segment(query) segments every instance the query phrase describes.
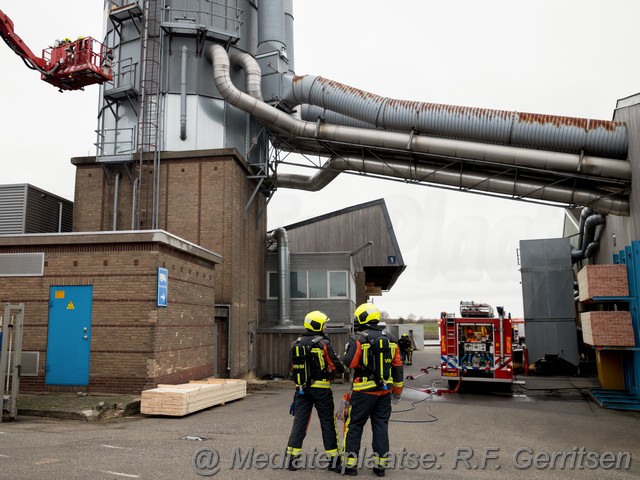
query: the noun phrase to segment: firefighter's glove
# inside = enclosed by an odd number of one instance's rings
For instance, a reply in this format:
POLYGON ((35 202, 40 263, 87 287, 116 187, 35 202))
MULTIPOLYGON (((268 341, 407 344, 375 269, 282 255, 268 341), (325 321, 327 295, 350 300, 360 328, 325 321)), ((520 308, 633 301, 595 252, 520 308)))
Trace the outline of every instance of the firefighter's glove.
POLYGON ((290 406, 289 413, 290 415, 295 416, 295 395, 294 393, 294 398, 290 406))
POLYGON ((349 402, 343 398, 339 402, 335 413, 335 417, 339 420, 345 422, 348 416, 349 405, 349 402))
POLYGON ((398 404, 401 400, 401 394, 399 393, 392 393, 391 400, 392 404, 398 404))

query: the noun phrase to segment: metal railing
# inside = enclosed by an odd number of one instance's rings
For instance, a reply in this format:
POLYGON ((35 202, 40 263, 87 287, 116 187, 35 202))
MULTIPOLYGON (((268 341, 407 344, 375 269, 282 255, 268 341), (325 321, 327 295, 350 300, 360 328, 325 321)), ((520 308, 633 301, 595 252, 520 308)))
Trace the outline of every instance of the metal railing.
POLYGON ((229 5, 225 2, 210 0, 175 2, 163 11, 163 26, 167 26, 175 29, 204 29, 222 33, 232 37, 239 37, 242 24, 241 18, 242 14, 242 9, 229 5), (183 4, 183 8, 178 4, 183 4))
POLYGON ((136 140, 135 127, 123 129, 104 129, 96 131, 97 135, 96 150, 98 161, 107 161, 111 160, 124 161, 129 161, 133 159, 133 153, 135 152, 136 140))
POLYGON ((117 90, 135 90, 137 93, 138 87, 138 62, 134 61, 130 56, 129 58, 123 59, 116 62, 113 69, 113 82, 105 84, 105 94, 109 94, 110 91, 117 90))

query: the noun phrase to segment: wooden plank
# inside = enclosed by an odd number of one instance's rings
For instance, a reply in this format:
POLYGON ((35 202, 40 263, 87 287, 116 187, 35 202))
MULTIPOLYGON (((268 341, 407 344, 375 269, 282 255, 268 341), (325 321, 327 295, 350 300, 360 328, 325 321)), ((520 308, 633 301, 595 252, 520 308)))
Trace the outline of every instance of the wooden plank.
POLYGON ((625 347, 623 346, 631 347, 635 346, 635 341, 631 315, 630 311, 593 311, 580 314, 584 343, 594 346, 625 347))
POLYGON ((590 300, 594 297, 605 296, 627 296, 629 295, 626 265, 587 265, 578 272, 577 278, 579 286, 579 300, 582 301, 590 300))
POLYGON ((205 379, 184 384, 172 385, 161 384, 156 388, 143 391, 141 397, 141 413, 155 415, 182 416, 207 408, 246 397, 246 381, 238 379, 205 379))

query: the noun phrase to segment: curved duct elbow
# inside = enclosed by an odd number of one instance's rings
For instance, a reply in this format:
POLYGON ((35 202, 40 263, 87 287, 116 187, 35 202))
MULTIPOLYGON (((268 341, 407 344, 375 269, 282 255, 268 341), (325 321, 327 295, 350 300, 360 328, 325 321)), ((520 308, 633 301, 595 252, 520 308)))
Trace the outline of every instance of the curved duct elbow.
POLYGON ((343 171, 341 160, 339 157, 333 157, 325 163, 322 169, 318 170, 314 175, 310 176, 295 174, 277 174, 275 177, 275 182, 278 187, 302 190, 315 192, 320 190, 327 186, 332 181, 343 171))
POLYGON ((268 234, 268 240, 276 240, 278 249, 278 260, 279 310, 279 319, 278 324, 282 326, 291 325, 290 312, 290 306, 291 302, 290 293, 290 257, 288 237, 286 230, 283 228, 278 228, 268 234))
POLYGON ((245 76, 245 89, 247 94, 261 101, 263 100, 261 86, 261 79, 262 73, 258 62, 249 54, 242 52, 230 54, 230 61, 235 65, 243 69, 245 76))
POLYGON ((599 245, 599 238, 602 231, 601 227, 605 224, 606 220, 605 216, 590 209, 585 208, 581 214, 579 238, 579 244, 577 249, 572 251, 572 262, 576 263, 587 258, 590 258, 599 245))
POLYGON ((578 250, 581 250, 583 244, 582 242, 583 238, 586 219, 590 216, 595 213, 593 209, 586 207, 582 209, 579 221, 578 232, 578 250))

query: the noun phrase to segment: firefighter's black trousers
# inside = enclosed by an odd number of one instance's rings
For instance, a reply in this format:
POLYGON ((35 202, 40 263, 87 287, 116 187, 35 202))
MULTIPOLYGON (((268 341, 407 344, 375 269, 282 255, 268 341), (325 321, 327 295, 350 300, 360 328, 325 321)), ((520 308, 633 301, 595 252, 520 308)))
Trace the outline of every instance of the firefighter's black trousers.
POLYGON ((377 455, 380 465, 384 465, 384 458, 389 451, 388 423, 391 413, 391 394, 378 395, 361 392, 353 392, 350 401, 350 410, 346 428, 344 443, 343 463, 348 467, 354 467, 358 461, 358 455, 361 445, 361 440, 364 426, 369 418, 371 420, 372 434, 372 445, 373 453, 377 455))
POLYGON ((311 417, 313 408, 315 405, 320 423, 325 451, 330 458, 338 454, 338 445, 337 430, 334 415, 334 403, 332 390, 329 388, 317 388, 311 387, 305 391, 303 395, 296 393, 294 402, 295 408, 294 420, 288 443, 288 453, 294 456, 299 454, 304 440, 311 417))

